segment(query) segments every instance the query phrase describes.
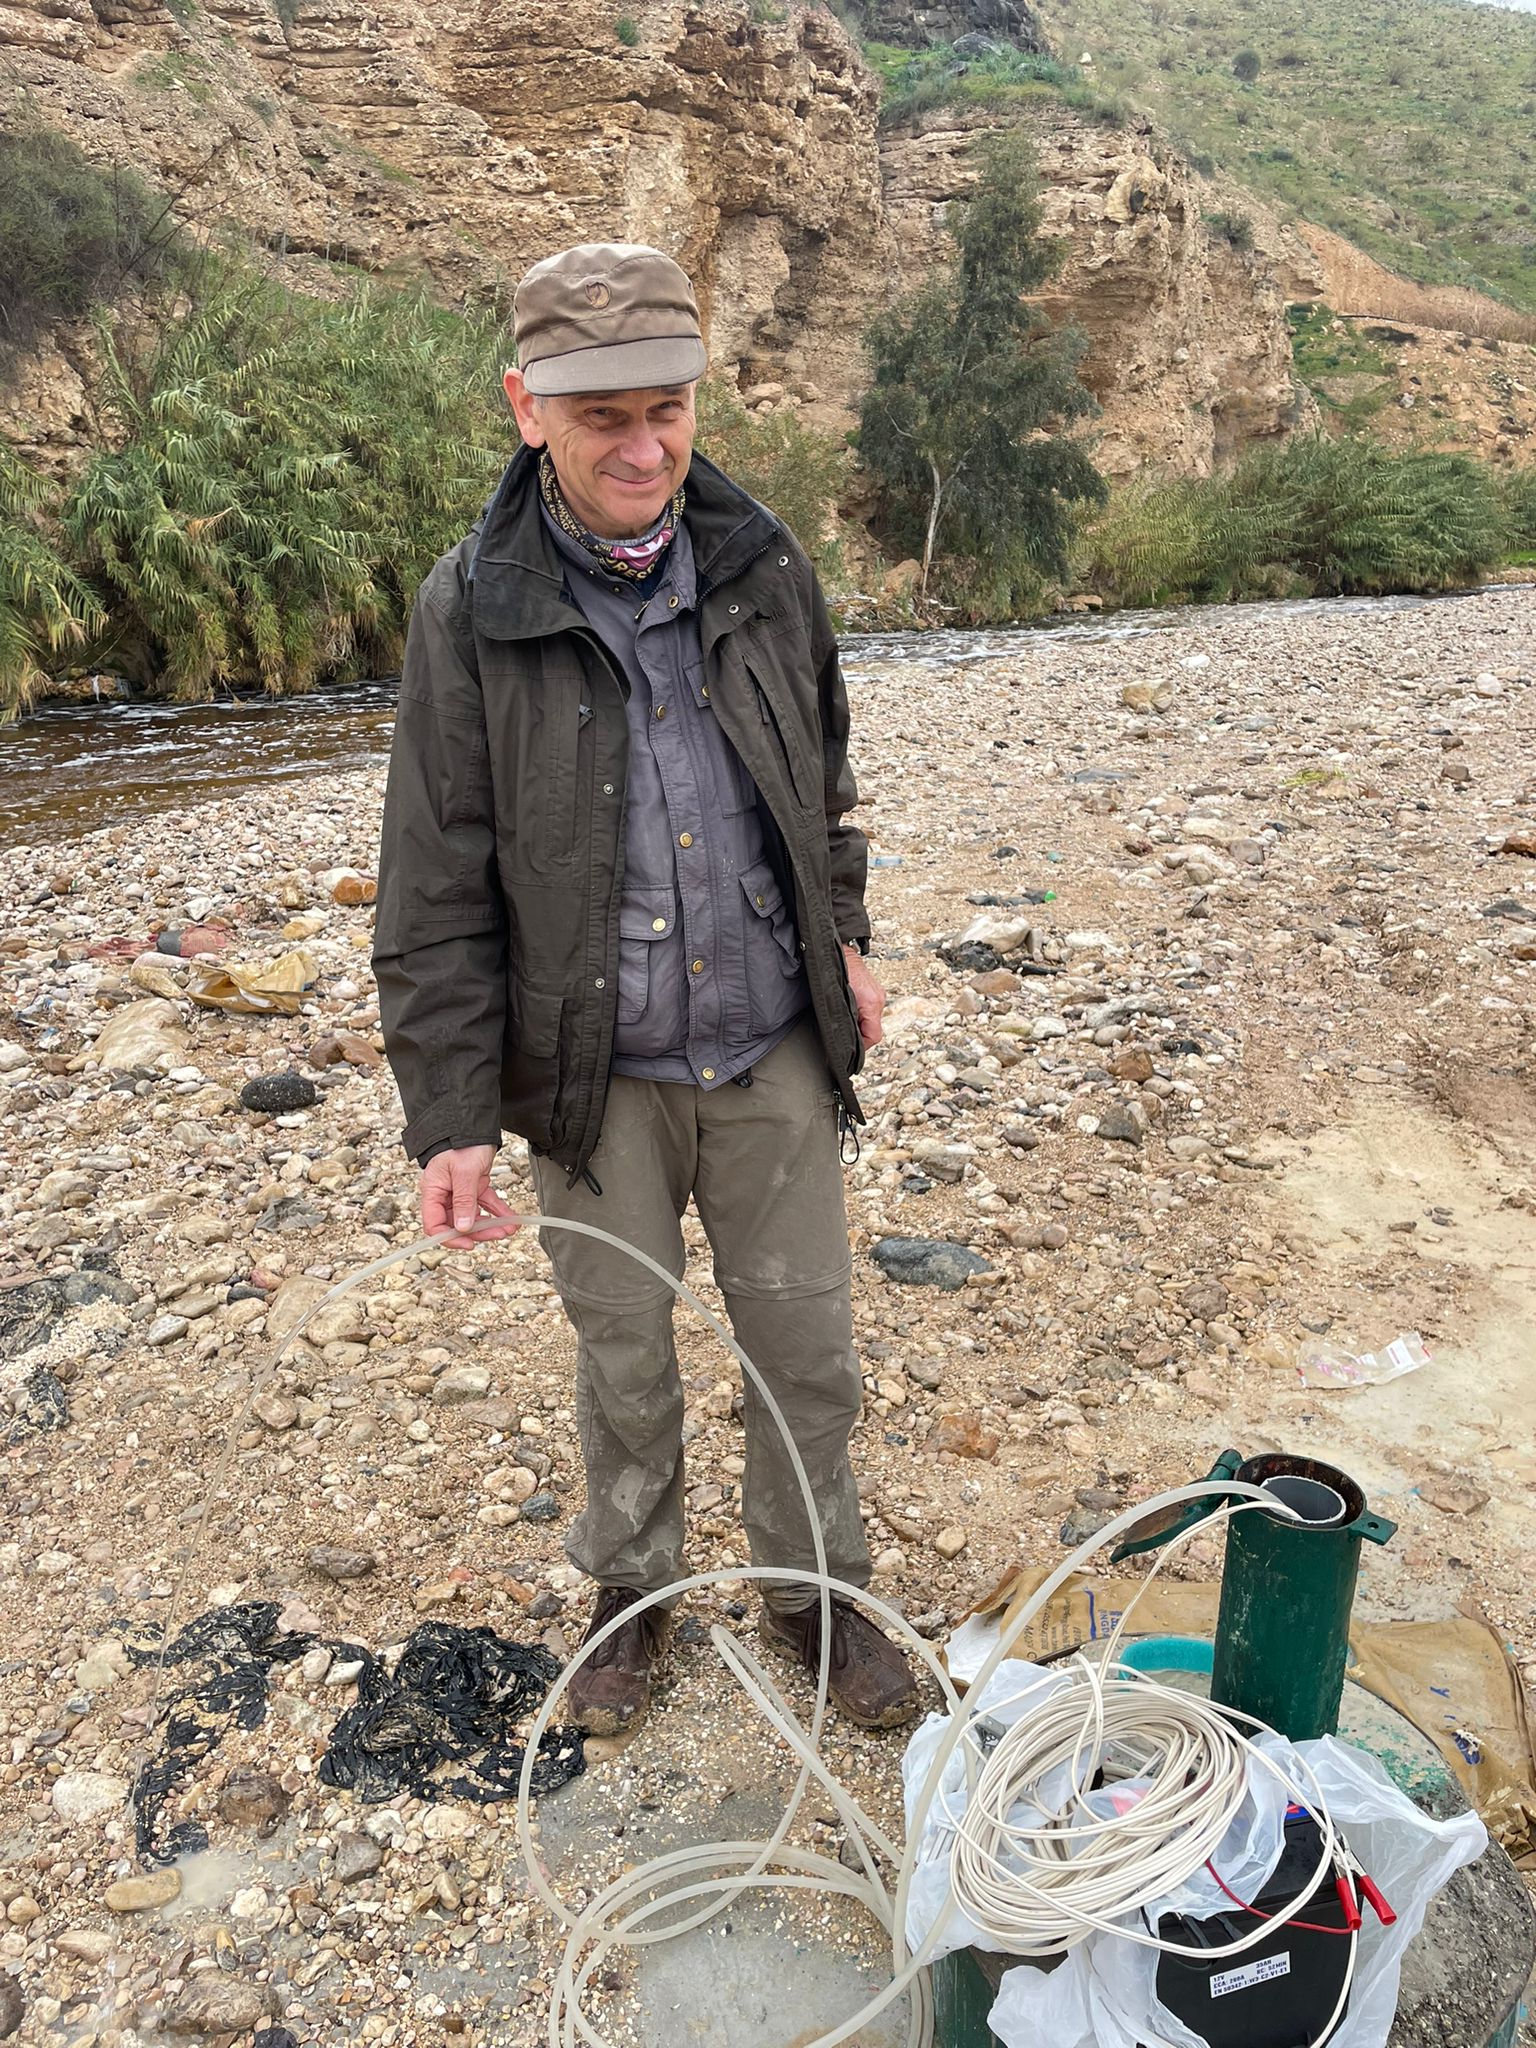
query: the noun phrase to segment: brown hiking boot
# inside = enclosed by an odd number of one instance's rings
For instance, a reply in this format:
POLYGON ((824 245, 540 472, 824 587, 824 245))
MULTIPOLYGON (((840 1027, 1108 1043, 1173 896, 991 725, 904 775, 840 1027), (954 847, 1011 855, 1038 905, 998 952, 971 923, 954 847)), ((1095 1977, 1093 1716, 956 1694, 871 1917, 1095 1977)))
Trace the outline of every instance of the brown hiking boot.
MULTIPOLYGON (((592 1735, 613 1735, 628 1732, 642 1720, 649 1704, 652 1670, 666 1642, 671 1616, 653 1605, 617 1629, 577 1672, 566 1691, 565 1708, 570 1721, 592 1735)), ((601 1588, 584 1642, 645 1595, 628 1587, 601 1588)))
MULTIPOLYGON (((844 1715, 866 1728, 890 1728, 908 1721, 918 1709, 918 1689, 903 1653, 857 1609, 834 1598, 831 1603, 832 1640, 829 1667, 829 1696, 844 1715)), ((807 1608, 789 1613, 761 1607, 758 1624, 759 1638, 782 1656, 799 1663, 815 1677, 819 1667, 821 1609, 819 1600, 807 1608)))

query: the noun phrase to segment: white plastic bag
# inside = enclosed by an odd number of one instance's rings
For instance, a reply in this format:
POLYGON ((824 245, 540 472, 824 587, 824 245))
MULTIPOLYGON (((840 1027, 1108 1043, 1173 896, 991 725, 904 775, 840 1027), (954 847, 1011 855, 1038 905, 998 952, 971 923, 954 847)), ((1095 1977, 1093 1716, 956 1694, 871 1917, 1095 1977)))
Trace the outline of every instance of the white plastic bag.
MULTIPOLYGON (((967 1798, 965 1744, 952 1753, 929 1811, 908 1894, 906 1940, 915 1953, 947 1905, 950 1913, 933 1956, 969 1946, 1000 1953, 1007 1951, 950 1903, 949 1863, 954 1838, 951 1822, 964 1812, 967 1798)), ((1228 1883, 1246 1897, 1259 1892, 1281 1853, 1287 1795, 1280 1777, 1261 1770, 1253 1772, 1248 1795, 1212 1858, 1228 1883)), ((1002 1662, 979 1694, 968 1695, 965 1704, 976 1721, 1005 1729, 1040 1706, 1072 1679, 1067 1669, 1048 1669, 1020 1659, 1002 1662)), ((911 1737, 904 1761, 904 1789, 908 1823, 951 1717, 934 1713, 911 1737)), ((1227 1905, 1203 1871, 1160 1901, 1159 1911, 1189 1913, 1202 1917, 1227 1905)), ((1135 1801, 1146 1782, 1133 1778, 1088 1794, 1083 1804, 1103 1818, 1135 1801)), ((1065 1767, 1042 1781, 1041 1790, 1054 1806, 1064 1804, 1071 1787, 1065 1767)), ((1026 1825, 1044 1824, 1044 1811, 1021 1803, 1013 1809, 1013 1818, 1026 1825)), ((1269 1752, 1283 1761, 1288 1747, 1275 1738, 1259 1738, 1269 1752)))
MULTIPOLYGON (((1332 1815, 1352 1852, 1398 1914, 1395 1924, 1383 1928, 1366 1905, 1348 2011, 1328 2048, 1385 2048, 1395 2015, 1402 1955, 1422 1923, 1426 1909, 1457 1869, 1476 1860, 1488 1845, 1487 1831, 1473 1812, 1442 1823, 1425 1816, 1391 1781, 1374 1757, 1329 1738, 1292 1745, 1261 1737, 1278 1757, 1292 1750, 1312 1767, 1332 1815)), ((1049 1973, 1024 1965, 1006 1972, 988 2022, 1006 2048, 1207 2048, 1156 1996, 1157 1952, 1116 1936, 1096 1934, 1049 1973)), ((1205 1917, 1231 1905, 1204 1874, 1183 1886, 1178 1901, 1149 1908, 1150 1919, 1169 1909, 1205 1917)), ((1225 1872, 1226 1845, 1213 1861, 1225 1872)), ((1242 1897, 1254 1895, 1240 1883, 1232 1886, 1242 1897)))

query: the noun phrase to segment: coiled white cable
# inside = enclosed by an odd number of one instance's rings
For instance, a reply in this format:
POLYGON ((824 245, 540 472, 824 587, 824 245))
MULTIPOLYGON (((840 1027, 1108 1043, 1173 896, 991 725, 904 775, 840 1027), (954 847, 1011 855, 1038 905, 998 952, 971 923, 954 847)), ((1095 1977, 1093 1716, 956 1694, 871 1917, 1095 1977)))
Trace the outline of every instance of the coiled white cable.
MULTIPOLYGON (((1126 1919, 1197 1869, 1223 1835, 1244 1795, 1247 1770, 1260 1758, 1317 1817, 1328 1849, 1306 1897, 1329 1875, 1336 1838, 1318 1786, 1295 1784, 1208 1704, 1156 1685, 1112 1661, 1129 1609, 1101 1667, 1077 1659, 1078 1682, 1014 1726, 985 1761, 978 1756, 977 1724, 928 1643, 886 1601, 830 1577, 814 1494, 783 1412, 753 1362, 691 1289, 648 1255, 598 1226, 530 1215, 519 1222, 597 1238, 634 1258, 702 1316, 750 1378, 784 1440, 811 1530, 815 1570, 742 1566, 694 1575, 636 1602, 581 1646, 551 1687, 530 1730, 518 1793, 519 1844, 534 1891, 569 1931, 547 2014, 549 2048, 610 2048, 582 2009, 590 1979, 612 1949, 648 1946, 704 1923, 745 1891, 812 1891, 849 1897, 867 1908, 891 1939, 892 1977, 860 2010, 804 2048, 838 2048, 909 1990, 908 2048, 929 2048, 933 2011, 925 1966, 942 1945, 956 1902, 1020 1956, 1058 1953, 1099 1929, 1169 1948, 1126 1919), (673 1851, 620 1875, 578 1912, 565 1904, 539 1854, 530 1821, 531 1780, 540 1736, 556 1719, 573 1675, 616 1630, 646 1608, 674 1603, 688 1591, 743 1580, 801 1583, 816 1593, 822 1618, 815 1701, 809 1724, 802 1723, 755 1656, 731 1632, 714 1626, 709 1639, 752 1703, 799 1761, 798 1776, 775 1831, 764 1841, 726 1841, 673 1851), (831 1774, 818 1754, 827 1701, 833 1595, 871 1611, 933 1676, 951 1717, 910 1812, 906 1848, 900 1851, 831 1774), (915 1954, 906 1947, 907 1902, 917 1850, 950 1760, 961 1744, 969 1794, 956 1831, 951 1896, 915 1954), (1085 1812, 1082 1795, 1112 1744, 1154 1778, 1145 1799, 1110 1825, 1085 1812), (813 1779, 832 1800, 861 1869, 789 1844, 787 1837, 813 1779), (1008 1816, 1045 1773, 1067 1764, 1072 1794, 1043 1830, 1017 1827, 1008 1816), (881 1876, 882 1857, 894 1872, 894 1886, 881 1876)), ((1047 1602, 1088 1559, 1150 1515, 1219 1495, 1231 1514, 1253 1506, 1288 1514, 1273 1496, 1231 1480, 1179 1487, 1121 1512, 1061 1563, 1003 1632, 968 1689, 974 1700, 1047 1602)), ((297 1323, 249 1390, 205 1499, 201 1538, 214 1500, 227 1498, 224 1478, 233 1441, 285 1355, 318 1311, 366 1281, 454 1235, 445 1231, 399 1248, 338 1281, 297 1323)), ((1260 1919, 1251 1935, 1210 1954, 1237 1954, 1265 1939, 1274 1923, 1260 1919)), ((192 1560, 190 1554, 172 1598, 173 1625, 192 1560)), ((1348 1977, 1336 2014, 1318 2041, 1327 2040, 1348 1996, 1348 1977)))

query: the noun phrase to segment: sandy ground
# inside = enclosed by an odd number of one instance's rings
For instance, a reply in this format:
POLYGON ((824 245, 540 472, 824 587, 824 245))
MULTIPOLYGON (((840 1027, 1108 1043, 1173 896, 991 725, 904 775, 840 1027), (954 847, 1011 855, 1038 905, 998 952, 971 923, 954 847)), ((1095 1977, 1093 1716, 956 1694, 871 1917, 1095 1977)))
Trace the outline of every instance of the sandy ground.
MULTIPOLYGON (((1436 605, 1214 611, 1121 640, 985 637, 858 649, 848 658, 879 964, 892 994, 889 1034, 863 1079, 870 1124, 848 1182, 867 1411, 854 1445, 880 1590, 935 1637, 1012 1561, 1049 1562, 1117 1505, 1203 1472, 1224 1447, 1301 1449, 1342 1462, 1401 1533, 1366 1556, 1361 1601, 1376 1616, 1486 1615, 1525 1659, 1536 1657, 1536 1370, 1536 590, 1503 589, 1436 605), (1302 1347, 1371 1352, 1405 1331, 1421 1335, 1432 1362, 1383 1388, 1321 1393, 1300 1384, 1302 1347), (888 1235, 959 1242, 993 1268, 956 1294, 888 1282, 869 1254, 888 1235), (939 957, 979 919, 995 955, 939 957)), ((295 1623, 381 1650, 434 1617, 564 1649, 581 1637, 588 1601, 559 1547, 583 1485, 570 1396, 573 1347, 530 1233, 484 1255, 423 1255, 342 1304, 273 1376, 273 1338, 326 1283, 418 1234, 367 962, 370 910, 332 901, 335 869, 374 867, 381 767, 204 802, 0 858, 0 1375, 7 1512, 0 1552, 0 1964, 26 1999, 25 2039, 103 2047, 278 2023, 306 2043, 538 2042, 555 1944, 529 1899, 507 1814, 403 1798, 367 1809, 315 1779, 346 1686, 288 1667, 260 1726, 229 1736, 195 1775, 182 1806, 211 1836, 169 1907, 112 1912, 106 1888, 138 1869, 123 1801, 156 1683, 122 1648, 145 1625, 233 1599, 279 1598, 295 1623), (187 961, 141 954, 161 928, 224 922, 237 960, 308 948, 319 980, 297 1017, 233 1018, 184 1001, 187 961), (158 996, 162 1031, 116 1072, 95 1062, 95 1035, 158 996), (248 1079, 292 1068, 317 1084, 315 1104, 270 1118, 239 1106, 248 1079), (278 1816, 258 1835, 225 1781, 236 1764, 270 1773, 278 1816), (338 1582, 309 1559, 319 1543, 359 1552, 366 1575, 338 1582), (35 1422, 52 1373, 68 1406, 35 1422)), ((697 1622, 753 1629, 747 1586, 695 1600, 649 1729, 543 1806, 545 1852, 562 1885, 591 1884, 660 1844, 770 1826, 788 1766, 743 1716, 697 1622)), ((681 1323, 695 1568, 743 1564, 733 1371, 707 1330, 681 1323)), ((828 1755, 873 1813, 898 1823, 901 1740, 832 1723, 828 1755)), ((617 2039, 667 2039, 657 1985, 618 1968, 604 1985, 617 2039)), ((772 1935, 842 1951, 877 1982, 868 1931, 839 1909, 772 1935)), ((837 1844, 831 1803, 810 1800, 800 1839, 837 1844)), ((529 1184, 513 1143, 497 1167, 514 1200, 529 1184)), ((690 1222, 696 1277, 714 1301, 702 1233, 690 1222)), ((1202 1542, 1186 1569, 1214 1577, 1220 1557, 1202 1542)))

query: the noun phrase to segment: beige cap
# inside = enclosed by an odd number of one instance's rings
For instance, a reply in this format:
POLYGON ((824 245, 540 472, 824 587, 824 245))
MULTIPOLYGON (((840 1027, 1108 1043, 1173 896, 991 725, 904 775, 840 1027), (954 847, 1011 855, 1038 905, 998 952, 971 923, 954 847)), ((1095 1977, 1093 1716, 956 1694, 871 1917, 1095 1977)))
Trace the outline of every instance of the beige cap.
POLYGON ((690 383, 703 376, 707 363, 692 284, 678 264, 656 248, 630 244, 582 244, 535 263, 521 280, 514 297, 513 328, 519 362, 528 390, 539 396, 649 389, 690 383))

